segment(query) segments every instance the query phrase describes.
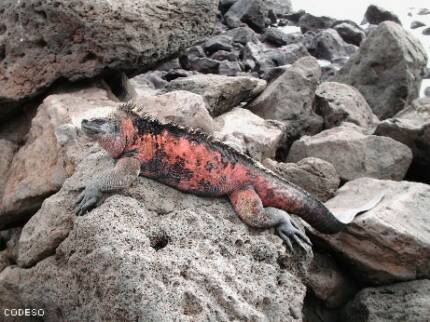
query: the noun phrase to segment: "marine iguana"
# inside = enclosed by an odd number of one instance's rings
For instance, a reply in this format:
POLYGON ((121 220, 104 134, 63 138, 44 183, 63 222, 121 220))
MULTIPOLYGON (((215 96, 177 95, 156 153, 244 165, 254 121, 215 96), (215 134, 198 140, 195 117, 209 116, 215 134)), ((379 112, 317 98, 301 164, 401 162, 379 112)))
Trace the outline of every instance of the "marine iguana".
POLYGON ((116 161, 115 168, 93 180, 84 190, 77 199, 75 213, 80 216, 96 205, 104 192, 129 187, 139 175, 151 178, 184 192, 207 197, 215 197, 228 196, 235 211, 246 225, 258 228, 266 228, 275 227, 279 235, 285 242, 288 248, 293 252, 292 241, 296 242, 301 248, 305 246, 301 243, 312 244, 307 236, 301 232, 289 216, 288 212, 298 215, 320 232, 330 234, 339 232, 357 213, 373 207, 378 200, 360 209, 350 211, 348 222, 342 221, 335 216, 318 200, 300 188, 274 173, 249 157, 199 131, 189 130, 172 123, 165 124, 148 116, 140 116, 135 112, 133 104, 124 104, 114 113, 107 117, 81 121, 81 127, 84 133, 99 143, 116 161))

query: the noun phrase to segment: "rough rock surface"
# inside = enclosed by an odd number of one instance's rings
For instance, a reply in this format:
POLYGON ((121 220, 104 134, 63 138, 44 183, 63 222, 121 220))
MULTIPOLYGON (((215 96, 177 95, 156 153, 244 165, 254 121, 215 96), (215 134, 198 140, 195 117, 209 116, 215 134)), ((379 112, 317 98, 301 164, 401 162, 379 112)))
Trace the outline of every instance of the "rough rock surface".
POLYGON ((240 27, 242 22, 247 24, 250 27, 257 32, 262 32, 265 28, 268 9, 264 4, 263 0, 237 0, 224 15, 224 20, 226 25, 231 28, 240 27))
POLYGON ((254 43, 258 42, 258 38, 257 33, 256 33, 250 28, 246 26, 242 26, 242 27, 235 28, 227 31, 226 34, 231 36, 234 42, 242 45, 246 45, 246 43, 250 42, 254 42, 254 43))
POLYGON ((340 270, 340 268, 336 263, 332 257, 326 254, 318 253, 314 253, 314 257, 309 270, 307 281, 307 285, 318 299, 322 300, 327 307, 332 308, 340 307, 348 301, 356 292, 358 288, 352 280, 348 278, 346 274, 340 270))
POLYGON ((289 181, 299 186, 322 201, 325 201, 333 197, 338 188, 340 183, 340 179, 333 165, 321 159, 309 157, 301 160, 296 163, 283 163, 268 159, 263 160, 264 165, 289 181))
POLYGON ((49 195, 59 190, 65 179, 73 173, 75 165, 80 161, 80 141, 76 139, 76 129, 70 123, 77 125, 84 118, 97 113, 107 113, 120 103, 111 100, 108 96, 108 91, 95 87, 75 90, 68 93, 49 95, 38 109, 37 115, 33 118, 31 128, 26 142, 14 156, 9 172, 9 176, 6 184, 2 201, 2 213, 0 217, 0 227, 10 221, 19 220, 24 213, 33 211, 40 207, 41 202, 49 195))
POLYGON ((275 80, 268 85, 261 95, 260 95, 247 106, 252 112, 266 119, 285 121, 290 121, 293 123, 298 123, 291 126, 302 128, 308 120, 312 112, 312 106, 314 99, 314 94, 321 76, 321 69, 316 59, 309 56, 298 60, 275 80))
POLYGON ((349 60, 339 71, 336 76, 336 81, 351 85, 359 90, 366 99, 373 111, 381 120, 392 116, 406 106, 413 100, 418 97, 422 74, 427 62, 427 57, 424 49, 420 42, 398 24, 388 21, 380 24, 360 46, 360 51, 352 56, 349 60))
POLYGON ((277 150, 284 142, 285 136, 284 134, 285 126, 280 122, 269 120, 265 120, 254 114, 248 110, 237 107, 230 111, 220 116, 215 119, 218 129, 214 134, 218 139, 231 146, 239 151, 252 157, 257 160, 262 160, 266 158, 274 158, 277 150))
POLYGON ((282 46, 303 41, 304 38, 302 33, 301 32, 289 33, 283 32, 281 29, 277 28, 267 28, 263 36, 263 40, 266 42, 270 43, 277 46, 282 46))
POLYGON ((366 22, 372 24, 377 25, 385 21, 392 21, 400 25, 401 25, 400 19, 396 15, 389 11, 381 7, 374 5, 369 5, 365 13, 365 17, 364 17, 366 22))
POLYGON ((186 69, 203 73, 216 73, 219 67, 219 63, 217 60, 206 57, 205 53, 202 47, 198 46, 193 46, 195 47, 188 48, 185 52, 180 58, 181 66, 186 69))
POLYGON ((343 123, 341 126, 326 130, 314 136, 304 136, 293 144, 289 152, 287 162, 296 162, 307 157, 314 157, 319 158, 331 163, 335 168, 342 180, 350 180, 361 177, 370 177, 374 178, 399 180, 403 179, 407 171, 412 160, 412 152, 406 145, 387 137, 383 137, 372 135, 366 135, 362 128, 350 123, 343 123))
POLYGON ((264 0, 265 5, 267 9, 272 11, 276 15, 283 15, 290 14, 293 10, 292 6, 292 2, 289 0, 264 0))
POLYGON ((323 16, 315 16, 311 14, 307 13, 304 13, 300 18, 298 22, 298 26, 300 27, 302 32, 304 33, 308 31, 316 31, 326 29, 331 27, 335 21, 335 20, 329 17, 323 16))
POLYGON ((233 47, 232 46, 232 42, 233 42, 232 38, 222 34, 218 35, 208 38, 203 45, 203 49, 204 49, 206 54, 209 56, 216 52, 216 51, 223 50, 228 51, 232 51, 233 47))
POLYGON ((37 1, 33 0, 22 2, 7 0, 0 3, 1 36, 0 41, 0 87, 0 115, 5 114, 13 104, 42 92, 55 81, 61 78, 76 80, 96 76, 107 69, 127 71, 140 70, 153 66, 157 62, 192 44, 212 31, 216 16, 218 0, 189 0, 185 1, 169 0, 146 1, 126 0, 119 2, 104 1, 58 0, 37 1))
POLYGON ((359 46, 360 46, 361 42, 365 39, 365 33, 358 25, 351 21, 341 21, 332 26, 332 28, 336 30, 343 39, 345 41, 354 45, 359 46))
POLYGON ((355 298, 344 310, 342 317, 345 320, 352 322, 370 322, 374 321, 383 322, 389 322, 398 321, 419 322, 428 321, 430 314, 430 280, 425 279, 414 281, 401 283, 385 286, 364 289, 357 294, 355 298))
POLYGON ((430 98, 422 98, 416 100, 409 106, 395 115, 393 118, 387 119, 380 123, 376 129, 375 134, 378 135, 390 137, 410 147, 414 155, 414 161, 415 161, 421 164, 430 164, 430 98))
POLYGON ((215 123, 209 113, 207 104, 203 97, 200 95, 185 91, 173 91, 162 95, 154 96, 141 96, 136 98, 135 101, 137 105, 136 112, 140 115, 149 114, 163 122, 172 122, 188 128, 200 129, 207 133, 211 134, 215 128, 215 123))
POLYGON ((271 68, 288 64, 292 64, 302 57, 308 57, 309 53, 302 43, 294 43, 284 46, 278 48, 274 47, 269 47, 261 43, 247 43, 242 52, 244 63, 246 68, 244 69, 251 71, 256 72, 260 75, 264 73, 271 68))
POLYGON ((3 192, 7 179, 8 171, 15 152, 17 149, 17 145, 13 143, 10 141, 4 139, 0 139, 0 157, 1 155, 0 162, 0 201, 2 196, 3 192))
POLYGON ((323 116, 325 128, 331 128, 339 125, 344 121, 350 122, 358 125, 362 127, 367 128, 372 125, 376 118, 365 99, 358 90, 351 86, 335 82, 324 82, 316 89, 316 99, 315 101, 317 113, 323 116))
POLYGON ((133 88, 134 92, 133 99, 137 96, 145 96, 156 95, 159 91, 154 84, 152 80, 148 75, 149 74, 145 73, 136 76, 130 79, 129 82, 130 86, 133 88))
POLYGON ((369 26, 365 31, 352 21, 318 17, 299 11, 291 14, 291 0, 126 0, 120 1, 42 0, 17 1, 5 0, 0 6, 0 81, 18 71, 15 88, 23 91, 19 96, 5 99, 0 88, 0 172, 0 199, 4 180, 8 180, 5 200, 10 208, 0 210, 0 307, 36 307, 46 309, 45 321, 289 321, 293 322, 376 321, 422 322, 428 316, 429 280, 363 290, 352 300, 361 287, 430 278, 430 236, 428 212, 430 208, 430 186, 418 183, 361 179, 345 182, 363 176, 401 180, 410 164, 406 180, 427 180, 414 161, 430 165, 427 100, 415 100, 426 57, 416 40, 389 23, 369 26), (104 195, 96 209, 79 218, 72 214, 76 197, 89 181, 113 167, 116 162, 78 130, 81 119, 114 111, 120 102, 133 101, 137 112, 202 130, 261 162, 276 173, 313 194, 340 215, 371 200, 383 190, 386 196, 378 206, 359 216, 347 230, 335 235, 321 235, 293 216, 300 230, 310 230, 314 245, 320 252, 314 258, 310 246, 289 253, 275 232, 248 228, 235 214, 227 198, 209 199, 183 193, 146 178, 139 178, 132 187, 104 195), (331 82, 338 71, 360 44, 363 48, 348 70, 363 69, 350 77, 363 88, 374 87, 373 97, 390 116, 373 135, 377 119, 362 94, 348 83, 331 82), (1 120, 6 108, 24 112, 9 123, 1 120), (377 34, 364 50, 371 29, 377 34), (289 26, 299 26, 303 31, 290 33, 289 26), (95 75, 101 81, 78 81, 95 75), (396 134, 384 133, 387 122, 396 134), (1 230, 19 222, 22 227, 1 230), (18 13, 16 17, 9 15, 9 7, 18 13), (341 182, 344 186, 331 201, 341 182), (285 164, 274 159, 299 162, 285 164), (213 36, 202 38, 215 28, 213 36), (318 62, 311 56, 327 59, 318 62), (35 78, 28 83, 23 76, 35 78))
POLYGON ((201 95, 207 100, 209 107, 209 111, 211 115, 216 116, 228 111, 242 102, 246 102, 252 99, 262 92, 266 86, 266 81, 256 78, 248 76, 237 76, 233 77, 210 74, 205 75, 199 74, 187 77, 174 80, 167 85, 166 90, 186 90, 201 95))
POLYGON ((361 178, 347 183, 341 188, 333 199, 329 200, 326 204, 335 214, 342 214, 347 210, 364 204, 382 193, 384 194, 383 200, 374 208, 359 216, 341 232, 333 236, 318 234, 319 238, 325 241, 332 250, 343 258, 343 262, 348 264, 348 271, 366 284, 386 284, 398 281, 404 281, 430 277, 430 218, 427 213, 430 206, 430 186, 425 184, 403 181, 399 182, 366 178, 361 178))
POLYGON ((330 28, 325 30, 320 31, 315 38, 316 48, 315 47, 317 57, 321 59, 325 59, 330 61, 334 61, 338 59, 347 58, 352 54, 358 49, 353 45, 349 44, 345 42, 335 29, 330 28))
POLYGON ((138 183, 125 192, 127 196, 116 195, 108 197, 101 206, 83 217, 75 217, 70 210, 77 194, 75 190, 96 175, 113 166, 113 161, 102 152, 93 151, 80 164, 74 175, 66 181, 61 191, 47 199, 41 209, 24 227, 19 242, 18 265, 29 268, 8 267, 0 275, 0 305, 11 300, 15 306, 35 306, 44 308, 47 313, 47 321, 70 320, 82 321, 98 319, 108 321, 134 321, 140 319, 148 321, 186 321, 205 320, 230 321, 239 319, 262 321, 301 321, 301 307, 306 290, 301 279, 311 261, 312 253, 300 251, 289 258, 279 238, 270 231, 259 231, 246 227, 234 213, 226 199, 207 199, 183 193, 146 178, 139 178, 138 183))
POLYGON ((218 72, 220 75, 231 76, 236 76, 242 71, 241 66, 238 61, 235 61, 221 60, 218 67, 218 72))

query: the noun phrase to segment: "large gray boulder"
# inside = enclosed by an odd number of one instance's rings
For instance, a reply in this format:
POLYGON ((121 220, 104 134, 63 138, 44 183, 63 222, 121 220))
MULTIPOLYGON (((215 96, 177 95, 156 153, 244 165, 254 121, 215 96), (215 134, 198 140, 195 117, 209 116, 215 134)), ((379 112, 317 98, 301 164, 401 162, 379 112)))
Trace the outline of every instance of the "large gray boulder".
POLYGON ((320 31, 316 36, 314 40, 316 45, 315 52, 316 56, 321 59, 325 59, 333 62, 340 59, 345 59, 357 51, 357 47, 351 44, 346 43, 335 29, 330 28, 325 30, 320 31))
POLYGON ((395 115, 393 118, 387 119, 380 123, 376 129, 375 134, 378 135, 390 137, 410 147, 414 155, 414 161, 422 165, 430 166, 430 98, 422 98, 417 100, 416 100, 410 105, 395 115))
POLYGON ((300 132, 302 128, 305 128, 309 126, 308 122, 312 113, 312 107, 315 95, 315 91, 321 76, 321 69, 316 59, 310 56, 297 60, 294 64, 268 85, 266 89, 253 101, 247 107, 249 110, 265 119, 269 119, 290 122, 290 128, 297 128, 294 132, 300 132))
POLYGON ((316 31, 330 28, 333 24, 335 21, 334 19, 329 17, 323 16, 315 16, 309 13, 304 13, 300 18, 298 22, 298 26, 300 27, 302 32, 304 33, 308 31, 316 31))
POLYGON ((307 117, 311 111, 315 92, 321 73, 320 67, 316 59, 312 57, 305 57, 300 59, 296 62, 275 80, 267 86, 263 93, 248 105, 248 109, 260 116, 266 119, 272 119, 282 121, 300 119, 307 117))
POLYGON ((361 178, 347 183, 339 189, 335 197, 326 203, 327 207, 340 216, 349 210, 362 206, 379 195, 384 194, 382 201, 374 208, 359 216, 340 233, 333 235, 325 235, 316 233, 323 242, 341 258, 348 271, 360 281, 368 285, 388 284, 397 281, 404 281, 430 277, 430 220, 428 211, 430 206, 430 186, 425 184, 403 181, 399 182, 366 178, 361 178))
POLYGON ((55 81, 59 79, 75 80, 92 77, 110 70, 123 70, 131 73, 137 70, 143 70, 189 46, 212 32, 217 12, 217 0, 187 0, 183 1, 171 0, 123 0, 119 2, 91 0, 87 1, 77 0, 32 0, 21 2, 7 0, 0 2, 0 20, 2 24, 0 30, 0 116, 5 114, 22 100, 40 94, 55 81))
POLYGON ((361 43, 360 50, 350 58, 348 62, 340 69, 335 78, 339 82, 348 84, 358 89, 366 99, 373 111, 381 120, 392 116, 406 106, 419 95, 419 90, 423 72, 427 62, 427 56, 421 43, 412 35, 396 23, 388 21, 380 24, 368 37, 365 41, 361 43))
POLYGON ((210 56, 214 53, 220 50, 228 51, 229 52, 233 50, 232 43, 233 45, 233 38, 225 34, 220 34, 222 35, 216 35, 206 40, 203 45, 203 48, 206 54, 206 55, 210 56))
POLYGON ((369 5, 365 13, 364 20, 367 23, 377 25, 382 22, 387 21, 391 21, 401 25, 401 22, 397 15, 381 7, 374 5, 369 5))
POLYGON ((211 115, 217 116, 230 110, 234 107, 239 105, 243 102, 248 102, 262 92, 266 86, 266 81, 250 76, 227 76, 211 74, 198 74, 187 77, 175 79, 166 86, 166 91, 179 90, 183 90, 192 92, 203 96, 206 100, 208 104, 208 108, 211 115))
POLYGON ((406 145, 387 137, 383 137, 365 134, 363 129, 351 123, 343 123, 341 126, 330 129, 313 136, 305 136, 294 142, 289 152, 287 162, 296 162, 307 157, 314 157, 322 159, 334 165, 339 176, 344 180, 351 180, 361 177, 370 177, 374 178, 399 180, 403 179, 412 161, 412 152, 406 145))
POLYGON ((258 35, 250 28, 246 26, 241 26, 243 27, 240 27, 228 30, 225 34, 231 36, 234 42, 242 45, 246 45, 248 42, 252 42, 257 43, 258 41, 258 35))
POLYGON ((371 322, 375 321, 382 322, 419 322, 428 321, 430 314, 430 280, 424 279, 415 281, 399 283, 391 285, 364 289, 359 292, 355 297, 353 301, 348 304, 343 311, 341 318, 346 321, 355 322, 371 322))
POLYGON ((134 111, 139 115, 150 115, 164 123, 175 123, 190 129, 199 129, 211 135, 215 128, 215 123, 208 110, 208 106, 204 98, 200 95, 186 91, 178 90, 159 95, 139 95, 133 100, 136 106, 135 105, 134 111))
POLYGON ((206 57, 206 54, 201 46, 194 46, 187 49, 184 54, 180 58, 180 63, 184 69, 204 73, 216 73, 219 69, 219 61, 211 58, 206 57))
POLYGON ((46 309, 45 321, 87 321, 97 319, 105 321, 198 321, 215 319, 219 321, 246 320, 271 321, 297 321, 302 319, 301 310, 306 290, 300 276, 305 275, 312 257, 312 252, 298 251, 296 255, 288 256, 281 240, 271 231, 258 231, 243 225, 226 199, 208 199, 189 194, 185 194, 149 179, 140 178, 134 187, 126 190, 124 195, 112 195, 98 207, 83 217, 75 217, 71 210, 79 188, 95 176, 112 167, 115 161, 93 146, 72 177, 67 180, 60 191, 46 200, 41 208, 24 227, 18 243, 18 267, 7 267, 0 274, 0 307, 12 303, 16 307, 38 307, 46 309))
POLYGON ((344 121, 350 122, 358 125, 364 128, 370 127, 377 119, 365 99, 358 90, 351 86, 345 84, 334 82, 324 82, 316 89, 316 98, 315 102, 316 106, 316 112, 323 116, 325 128, 331 128, 339 125, 344 121))
POLYGON ((335 23, 332 27, 332 28, 336 30, 342 38, 342 39, 348 43, 358 46, 360 46, 361 42, 365 39, 366 36, 364 31, 362 28, 352 21, 344 20, 346 21, 339 21, 335 23))
POLYGON ((238 0, 231 6, 224 16, 224 22, 228 27, 233 28, 240 27, 242 23, 245 23, 251 28, 257 32, 262 32, 266 25, 266 20, 268 13, 268 9, 263 0, 238 0))
POLYGON ((304 39, 302 32, 287 33, 283 31, 279 28, 273 27, 270 28, 269 29, 268 27, 263 35, 263 41, 272 44, 276 46, 284 46, 290 44, 302 42, 304 39))
POLYGON ((278 149, 282 146, 285 141, 285 127, 281 122, 263 119, 246 109, 237 107, 232 110, 216 118, 217 131, 214 134, 215 137, 239 151, 250 156, 259 161, 268 158, 274 158, 278 149))
POLYGON ((301 160, 296 163, 288 163, 278 162, 271 159, 267 159, 263 160, 263 165, 279 174, 282 177, 302 188, 322 201, 325 201, 333 197, 338 188, 340 183, 340 179, 333 165, 328 162, 317 158, 310 157, 301 160))

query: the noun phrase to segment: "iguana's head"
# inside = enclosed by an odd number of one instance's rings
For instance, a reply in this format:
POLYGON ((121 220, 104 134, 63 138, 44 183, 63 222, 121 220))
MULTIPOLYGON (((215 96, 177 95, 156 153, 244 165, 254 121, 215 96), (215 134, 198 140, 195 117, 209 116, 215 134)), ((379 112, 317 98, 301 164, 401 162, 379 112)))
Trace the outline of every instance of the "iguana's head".
POLYGON ((87 119, 82 120, 81 127, 84 133, 89 137, 95 140, 108 152, 115 158, 120 156, 128 145, 133 144, 135 133, 132 121, 121 113, 113 113, 112 115, 101 117, 95 117, 87 120, 87 119))

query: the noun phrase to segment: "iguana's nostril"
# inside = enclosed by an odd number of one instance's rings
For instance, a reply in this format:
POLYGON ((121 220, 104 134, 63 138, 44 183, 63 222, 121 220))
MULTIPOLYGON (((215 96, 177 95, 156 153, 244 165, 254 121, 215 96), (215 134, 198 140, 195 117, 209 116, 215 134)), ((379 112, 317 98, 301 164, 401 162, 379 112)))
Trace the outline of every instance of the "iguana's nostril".
POLYGON ((82 122, 82 124, 84 124, 88 123, 88 120, 87 119, 83 119, 82 122))

